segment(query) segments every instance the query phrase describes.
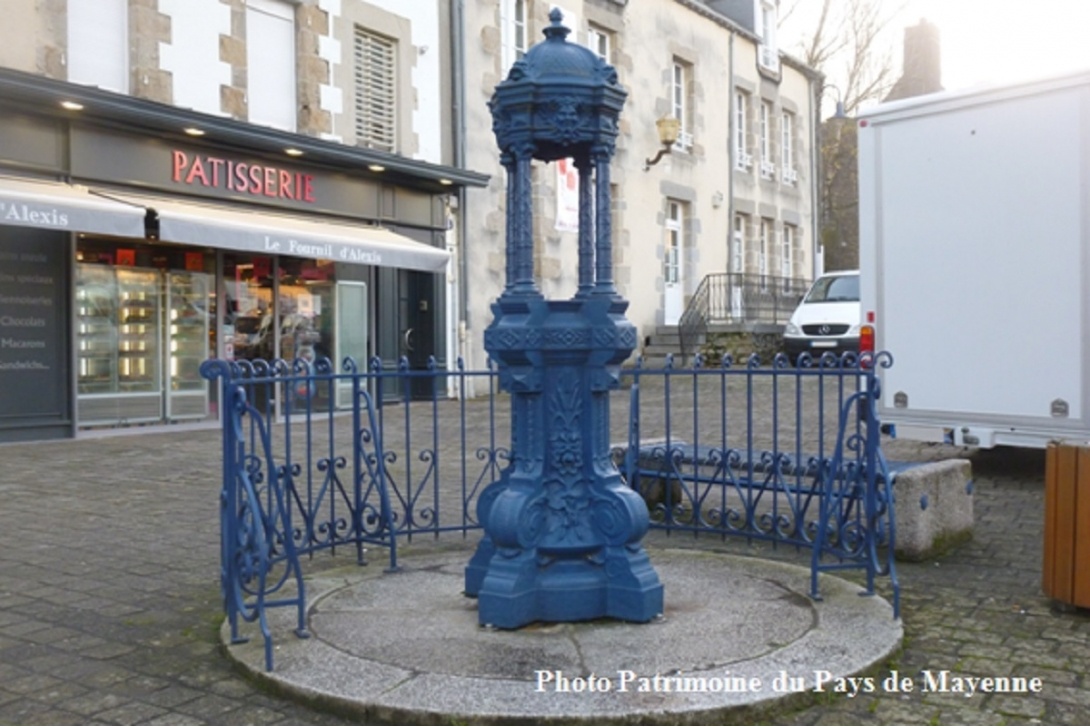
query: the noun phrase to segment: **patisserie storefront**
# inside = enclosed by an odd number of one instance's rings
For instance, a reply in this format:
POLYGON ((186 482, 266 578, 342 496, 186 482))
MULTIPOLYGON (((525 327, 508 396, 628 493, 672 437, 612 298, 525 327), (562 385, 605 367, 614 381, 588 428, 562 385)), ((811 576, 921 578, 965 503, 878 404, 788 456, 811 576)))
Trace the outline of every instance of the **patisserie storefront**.
POLYGON ((486 183, 483 175, 366 151, 5 70, 0 73, 0 366, 0 442, 77 436, 90 429, 167 425, 214 420, 217 416, 216 389, 198 375, 204 359, 380 358, 387 367, 407 355, 412 366, 425 366, 428 353, 442 357, 449 329, 446 312, 451 188, 486 183), (63 109, 66 100, 83 108, 63 109))

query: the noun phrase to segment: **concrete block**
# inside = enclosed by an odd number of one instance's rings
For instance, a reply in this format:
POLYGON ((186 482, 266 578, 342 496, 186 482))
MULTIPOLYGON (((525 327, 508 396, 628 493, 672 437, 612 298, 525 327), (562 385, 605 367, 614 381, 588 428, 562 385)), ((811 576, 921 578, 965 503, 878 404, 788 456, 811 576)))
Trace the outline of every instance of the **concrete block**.
POLYGON ((967 460, 953 459, 910 467, 893 475, 893 485, 896 507, 896 534, 895 555, 899 560, 918 561, 935 557, 972 537, 973 507, 971 463, 967 460))

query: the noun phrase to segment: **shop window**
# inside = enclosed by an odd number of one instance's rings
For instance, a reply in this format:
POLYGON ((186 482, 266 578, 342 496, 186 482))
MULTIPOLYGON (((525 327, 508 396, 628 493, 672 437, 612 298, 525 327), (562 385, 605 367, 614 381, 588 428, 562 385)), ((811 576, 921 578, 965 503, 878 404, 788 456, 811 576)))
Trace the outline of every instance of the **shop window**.
POLYGON ((215 353, 214 255, 199 249, 81 238, 76 251, 76 345, 78 353, 77 386, 78 418, 80 427, 204 419, 210 415, 211 387, 198 371, 202 362, 215 353))
POLYGON ((335 353, 333 335, 335 310, 334 305, 334 263, 327 261, 304 260, 292 258, 281 258, 279 267, 278 308, 280 339, 280 357, 287 361, 301 360, 311 362, 321 358, 333 359, 335 353))
POLYGON ((229 360, 273 359, 276 343, 275 313, 273 305, 273 258, 261 256, 245 257, 224 255, 224 275, 225 303, 223 311, 224 356, 229 360))

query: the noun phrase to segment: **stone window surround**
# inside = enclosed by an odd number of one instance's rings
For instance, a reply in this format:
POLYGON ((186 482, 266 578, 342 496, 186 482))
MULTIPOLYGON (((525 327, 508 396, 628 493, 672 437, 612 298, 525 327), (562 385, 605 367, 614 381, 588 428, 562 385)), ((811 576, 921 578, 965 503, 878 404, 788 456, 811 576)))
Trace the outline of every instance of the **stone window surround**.
POLYGON ((354 38, 357 26, 379 35, 385 36, 396 42, 395 61, 397 79, 395 83, 396 91, 396 135, 398 148, 394 152, 410 158, 416 151, 417 143, 412 128, 412 111, 415 105, 412 84, 404 81, 410 76, 416 57, 412 41, 411 24, 406 18, 389 13, 373 5, 365 3, 343 4, 341 14, 334 23, 333 34, 340 43, 344 55, 347 61, 336 65, 334 69, 334 85, 342 89, 346 95, 343 106, 344 110, 335 124, 335 128, 344 132, 342 136, 346 144, 357 145, 355 126, 354 38))

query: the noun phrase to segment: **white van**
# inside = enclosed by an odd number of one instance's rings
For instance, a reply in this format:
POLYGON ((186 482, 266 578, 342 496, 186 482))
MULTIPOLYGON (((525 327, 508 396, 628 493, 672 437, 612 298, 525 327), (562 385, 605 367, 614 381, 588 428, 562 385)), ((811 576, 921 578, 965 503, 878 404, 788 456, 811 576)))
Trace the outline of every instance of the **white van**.
POLYGON ((826 351, 839 355, 846 352, 858 353, 859 347, 861 318, 859 270, 829 272, 817 278, 787 323, 784 333, 784 349, 793 362, 802 353, 807 352, 817 361, 826 351))

